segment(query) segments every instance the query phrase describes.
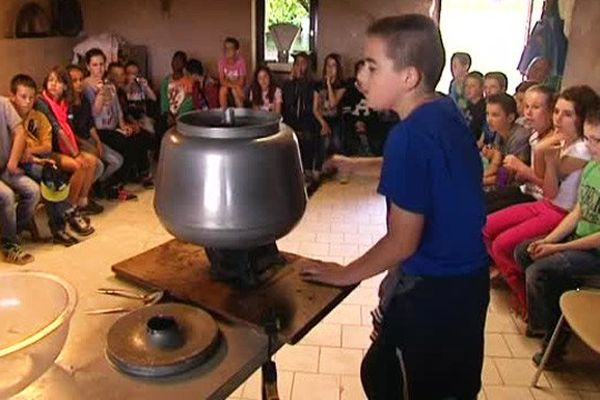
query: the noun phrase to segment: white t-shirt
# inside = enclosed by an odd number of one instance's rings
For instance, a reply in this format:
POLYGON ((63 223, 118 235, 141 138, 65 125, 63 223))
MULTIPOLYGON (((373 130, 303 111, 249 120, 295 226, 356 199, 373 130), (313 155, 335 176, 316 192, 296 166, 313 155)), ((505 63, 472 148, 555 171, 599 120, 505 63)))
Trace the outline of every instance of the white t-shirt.
MULTIPOLYGON (((583 168, 571 173, 560 181, 559 191, 556 197, 551 201, 555 205, 569 211, 573 208, 576 202, 577 198, 578 189, 583 168)), ((565 149, 561 150, 560 158, 567 157, 567 156, 585 161, 589 161, 591 159, 591 155, 583 139, 579 139, 565 149)))

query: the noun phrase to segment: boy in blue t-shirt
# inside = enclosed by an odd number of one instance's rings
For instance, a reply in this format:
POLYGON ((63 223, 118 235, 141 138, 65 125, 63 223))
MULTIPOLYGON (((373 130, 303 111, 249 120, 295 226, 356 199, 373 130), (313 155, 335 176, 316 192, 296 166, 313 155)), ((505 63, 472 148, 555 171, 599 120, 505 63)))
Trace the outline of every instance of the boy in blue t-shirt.
MULTIPOLYGON (((445 54, 439 30, 433 20, 421 15, 405 15, 380 19, 368 28, 365 50, 365 59, 369 73, 365 85, 369 106, 378 109, 394 109, 402 120, 391 131, 385 146, 379 190, 386 197, 388 212, 388 233, 365 254, 344 268, 307 266, 302 271, 306 280, 338 286, 352 285, 386 270, 388 274, 382 285, 380 306, 374 313, 374 340, 362 363, 361 376, 364 389, 369 399, 475 399, 480 391, 485 318, 489 299, 488 262, 481 233, 485 220, 484 201, 481 180, 482 168, 474 138, 452 99, 436 97, 434 89, 438 82, 444 65, 445 54)), ((337 157, 333 162, 346 169, 372 167, 375 161, 337 157)))

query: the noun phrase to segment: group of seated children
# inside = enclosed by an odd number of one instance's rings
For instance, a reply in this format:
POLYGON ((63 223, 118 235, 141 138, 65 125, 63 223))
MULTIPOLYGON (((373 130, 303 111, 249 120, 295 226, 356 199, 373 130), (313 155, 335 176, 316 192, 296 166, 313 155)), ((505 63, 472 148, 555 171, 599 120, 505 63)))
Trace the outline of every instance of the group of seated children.
POLYGON ((34 237, 37 231, 32 220, 38 202, 42 197, 54 242, 68 246, 79 243, 78 237, 90 236, 94 231, 90 217, 105 210, 94 199, 132 200, 138 197, 122 188, 127 183, 139 183, 148 188, 153 187, 149 155, 156 150, 156 142, 144 112, 146 98, 156 98, 148 83, 138 76, 139 68, 135 63, 128 63, 126 67, 115 62, 106 67, 106 56, 97 48, 88 51, 85 58, 86 66, 71 65, 65 68, 55 67, 50 70, 40 88, 29 75, 15 74, 10 83, 11 98, 0 97, 0 118, 5 122, 0 125, 0 139, 3 148, 0 198, 2 203, 2 214, 0 221, 2 228, 2 251, 6 261, 22 265, 33 261, 34 257, 23 250, 19 239, 21 232, 30 231, 34 237))
MULTIPOLYGON (((325 58, 321 81, 314 81, 311 75, 312 60, 307 53, 296 53, 290 79, 283 82, 282 87, 278 87, 269 68, 265 66, 258 66, 253 75, 252 81, 248 82, 246 63, 239 51, 239 41, 234 38, 226 38, 223 47, 223 55, 218 61, 218 80, 212 78, 205 72, 201 62, 195 59, 188 59, 185 52, 177 50, 172 59, 172 72, 164 78, 160 86, 160 115, 157 119, 156 131, 159 140, 166 130, 174 125, 178 116, 195 109, 206 109, 234 107, 246 107, 281 114, 284 122, 294 128, 300 140, 303 163, 309 180, 319 180, 324 158, 333 153, 381 155, 387 131, 397 120, 396 116, 389 112, 378 113, 367 107, 365 97, 355 78, 345 80, 342 71, 342 62, 339 55, 332 53, 325 58)), ((356 75, 364 67, 364 61, 356 64, 356 75)))
MULTIPOLYGON (((456 53, 452 59, 453 81, 449 91, 464 115, 481 150, 487 217, 483 233, 488 252, 492 260, 492 276, 502 276, 511 290, 515 310, 527 323, 527 336, 544 337, 542 349, 532 359, 539 365, 560 314, 559 299, 561 294, 582 284, 588 275, 600 275, 600 98, 590 87, 585 85, 569 87, 556 94, 551 84, 557 82, 538 71, 539 58, 532 62, 534 80, 527 80, 518 85, 514 98, 505 93, 507 84, 505 74, 495 72, 484 75, 478 72, 469 72, 471 58, 465 53, 456 53)), ((549 362, 559 362, 564 351, 568 334, 562 331, 549 362)))

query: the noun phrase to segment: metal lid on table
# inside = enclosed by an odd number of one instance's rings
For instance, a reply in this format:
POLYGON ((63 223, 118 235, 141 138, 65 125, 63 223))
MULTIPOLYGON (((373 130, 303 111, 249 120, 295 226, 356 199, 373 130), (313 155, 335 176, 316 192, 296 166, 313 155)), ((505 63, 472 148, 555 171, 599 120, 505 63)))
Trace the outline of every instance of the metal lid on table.
POLYGON ((202 309, 183 304, 167 303, 142 308, 126 315, 115 322, 108 332, 106 353, 109 360, 118 369, 128 374, 145 377, 159 377, 179 374, 199 365, 209 358, 217 347, 219 340, 219 329, 213 317, 202 309))
POLYGON ((280 118, 278 114, 264 111, 260 111, 242 108, 229 108, 225 110, 216 110, 196 111, 187 113, 179 117, 177 121, 177 131, 187 136, 217 139, 248 139, 264 137, 277 133, 280 129, 280 118))

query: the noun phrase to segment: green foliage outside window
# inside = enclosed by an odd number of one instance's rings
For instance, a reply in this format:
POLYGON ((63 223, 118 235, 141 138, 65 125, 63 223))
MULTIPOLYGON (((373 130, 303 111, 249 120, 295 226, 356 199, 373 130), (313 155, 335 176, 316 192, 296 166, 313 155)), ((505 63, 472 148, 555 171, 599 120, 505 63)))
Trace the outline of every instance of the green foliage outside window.
POLYGON ((266 28, 278 23, 289 23, 300 26, 302 21, 309 16, 309 0, 266 0, 266 28))

